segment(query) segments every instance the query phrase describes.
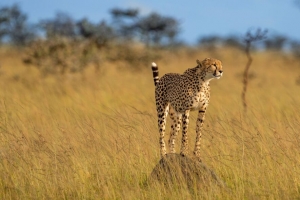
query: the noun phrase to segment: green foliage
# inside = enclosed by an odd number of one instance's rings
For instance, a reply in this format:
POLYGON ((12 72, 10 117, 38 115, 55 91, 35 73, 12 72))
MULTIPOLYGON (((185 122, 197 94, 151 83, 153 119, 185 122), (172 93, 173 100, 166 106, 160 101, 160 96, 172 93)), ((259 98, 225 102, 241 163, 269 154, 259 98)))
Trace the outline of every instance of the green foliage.
POLYGON ((3 42, 3 39, 7 39, 10 42, 16 45, 25 45, 35 37, 35 31, 33 27, 34 26, 29 25, 27 21, 27 16, 21 10, 17 4, 14 5, 10 7, 4 7, 0 8, 0 43, 3 42))
POLYGON ((55 19, 51 19, 41 20, 39 23, 39 27, 44 31, 47 38, 50 39, 54 37, 67 37, 71 38, 75 36, 76 34, 75 25, 76 25, 74 20, 68 15, 67 14, 62 12, 57 12, 54 18, 55 19))
POLYGON ((217 48, 218 47, 231 47, 240 49, 244 48, 244 45, 242 39, 236 36, 221 37, 219 36, 213 35, 211 36, 206 36, 199 38, 198 42, 198 46, 209 50, 213 50, 217 48))
POLYGON ((140 70, 146 67, 154 60, 158 61, 162 58, 159 54, 160 49, 148 49, 135 45, 124 43, 118 43, 112 44, 100 39, 104 38, 93 37, 86 39, 74 39, 59 37, 46 40, 37 40, 28 45, 23 61, 25 64, 37 67, 43 76, 50 75, 65 75, 71 73, 82 73, 88 66, 94 66, 97 72, 101 68, 102 64, 106 62, 115 63, 121 63, 121 66, 130 67, 131 69, 140 70))
POLYGON ((170 44, 174 43, 175 39, 179 32, 179 22, 175 19, 171 17, 166 17, 161 15, 157 13, 150 13, 149 15, 142 18, 135 24, 132 26, 137 29, 143 41, 148 45, 152 43, 157 45, 162 43, 164 38, 168 39, 168 43, 170 44))
POLYGON ((27 49, 25 57, 23 60, 25 64, 29 64, 35 66, 40 70, 43 75, 55 74, 59 74, 63 75, 69 73, 82 72, 91 62, 95 66, 97 70, 100 68, 100 58, 98 52, 98 47, 94 40, 88 40, 84 41, 74 40, 66 38, 57 37, 50 40, 38 40, 32 43, 27 49))
POLYGON ((88 21, 88 19, 84 18, 77 23, 77 27, 79 32, 79 36, 80 36, 85 39, 92 39, 100 46, 106 46, 115 39, 116 36, 115 33, 114 29, 108 25, 107 24, 105 21, 103 21, 98 24, 94 24, 88 21))
MULTIPOLYGON (((0 42, 7 42, 14 45, 27 45, 29 42, 43 38, 49 39, 57 37, 66 37, 74 39, 93 39, 99 46, 104 46, 109 43, 116 41, 131 43, 132 42, 140 42, 147 46, 172 47, 185 45, 184 41, 180 41, 178 37, 181 31, 181 24, 179 20, 171 16, 166 16, 162 14, 153 12, 142 16, 138 8, 114 8, 109 11, 111 15, 111 21, 100 19, 95 24, 86 18, 81 19, 77 21, 67 14, 63 12, 57 12, 53 18, 41 20, 39 23, 31 25, 27 21, 27 17, 17 4, 10 7, 4 7, 0 8, 0 42)), ((243 39, 236 35, 223 36, 213 35, 201 36, 195 44, 209 50, 213 50, 219 47, 229 46, 240 49, 245 47, 243 39)), ((291 39, 279 34, 274 34, 262 43, 252 45, 254 49, 276 50, 279 51, 292 50, 297 55, 295 44, 300 42, 291 39)))
POLYGON ((280 51, 284 49, 286 47, 287 47, 288 38, 285 37, 281 35, 276 35, 272 37, 270 37, 264 41, 265 48, 269 50, 275 50, 280 51))

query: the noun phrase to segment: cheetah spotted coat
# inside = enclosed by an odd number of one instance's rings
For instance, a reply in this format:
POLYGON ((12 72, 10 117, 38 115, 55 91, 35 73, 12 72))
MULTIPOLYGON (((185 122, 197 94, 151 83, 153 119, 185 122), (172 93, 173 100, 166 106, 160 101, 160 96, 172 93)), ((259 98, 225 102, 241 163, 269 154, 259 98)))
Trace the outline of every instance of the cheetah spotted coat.
POLYGON ((223 74, 221 61, 210 58, 206 58, 201 62, 197 59, 197 66, 186 70, 183 74, 169 73, 159 78, 158 73, 158 66, 154 63, 152 63, 152 68, 155 87, 155 94, 158 122, 158 127, 160 135, 160 150, 161 156, 166 155, 166 146, 164 140, 167 114, 169 114, 172 122, 171 127, 171 132, 169 142, 169 148, 171 153, 175 153, 175 140, 182 125, 182 140, 180 154, 184 156, 187 154, 188 146, 188 140, 187 133, 189 121, 189 115, 190 111, 198 110, 198 116, 196 124, 196 141, 194 150, 194 154, 200 161, 200 150, 201 132, 205 116, 205 113, 209 103, 210 95, 210 89, 209 82, 213 79, 219 79, 223 74))

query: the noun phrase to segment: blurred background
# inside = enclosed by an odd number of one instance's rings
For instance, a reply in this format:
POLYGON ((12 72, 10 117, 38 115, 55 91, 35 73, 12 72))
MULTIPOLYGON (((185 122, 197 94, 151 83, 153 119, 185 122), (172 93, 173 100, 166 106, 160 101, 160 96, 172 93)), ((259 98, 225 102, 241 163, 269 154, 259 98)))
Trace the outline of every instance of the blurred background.
POLYGON ((93 63, 98 70, 105 61, 117 61, 133 62, 137 68, 147 63, 152 59, 160 59, 157 54, 143 51, 152 48, 177 49, 181 47, 196 47, 212 49, 227 46, 241 49, 245 48, 245 42, 247 35, 260 31, 267 33, 261 42, 252 42, 251 48, 258 50, 271 50, 287 52, 300 56, 300 38, 299 34, 300 28, 297 24, 297 20, 300 16, 300 5, 299 0, 282 1, 275 3, 271 1, 260 1, 256 0, 243 2, 237 2, 232 0, 220 1, 191 1, 186 5, 179 1, 154 1, 150 2, 146 1, 71 1, 12 1, 5 0, 0 2, 0 44, 5 46, 26 47, 28 50, 23 58, 24 64, 36 66, 43 74, 60 72, 61 73, 82 71, 88 64, 93 63), (139 55, 130 47, 129 43, 146 47, 139 55), (111 48, 117 45, 119 50, 108 53, 111 48), (80 43, 76 53, 71 47, 80 43), (101 49, 106 51, 99 55, 101 49), (56 67, 50 66, 52 61, 56 67))
MULTIPOLYGON (((300 122, 300 0, 212 0, 200 1, 158 0, 146 1, 128 0, 86 1, 70 0, 0 0, 0 199, 194 199, 300 199, 300 142, 299 138, 300 122), (224 73, 221 79, 211 81, 211 97, 202 134, 201 158, 226 184, 231 192, 227 193, 219 188, 207 187, 208 190, 191 192, 180 181, 171 191, 158 184, 150 188, 147 181, 152 170, 160 159, 157 123, 151 62, 156 62, 159 67, 160 77, 169 72, 182 73, 188 68, 196 67, 196 59, 201 59, 212 57, 222 61, 224 73)), ((194 147, 197 111, 190 114, 189 139, 190 152, 194 147)), ((165 141, 169 138, 170 124, 168 120, 165 141)), ((179 133, 176 149, 178 153, 181 137, 179 133)))
POLYGON ((38 37, 51 37, 51 35, 61 35, 71 37, 87 37, 84 33, 84 28, 95 29, 94 32, 105 34, 105 29, 111 29, 110 36, 129 37, 145 41, 146 34, 153 35, 156 30, 150 29, 150 21, 153 23, 158 20, 162 20, 165 26, 164 28, 156 24, 152 24, 153 28, 160 29, 164 34, 158 38, 154 36, 150 39, 152 42, 161 43, 167 42, 172 43, 181 43, 191 45, 195 45, 202 41, 234 39, 241 36, 250 29, 261 27, 269 30, 269 37, 270 41, 265 46, 269 48, 274 45, 268 44, 276 42, 280 43, 277 48, 287 47, 289 42, 294 42, 299 39, 299 27, 296 20, 300 18, 300 5, 299 0, 289 0, 276 2, 269 0, 261 1, 257 0, 245 1, 226 0, 222 1, 200 1, 192 0, 187 4, 177 0, 173 1, 145 1, 127 0, 97 1, 90 0, 86 1, 60 1, 56 0, 52 1, 40 1, 36 0, 26 1, 2 0, 0 4, 1 10, 1 41, 21 44, 38 37))

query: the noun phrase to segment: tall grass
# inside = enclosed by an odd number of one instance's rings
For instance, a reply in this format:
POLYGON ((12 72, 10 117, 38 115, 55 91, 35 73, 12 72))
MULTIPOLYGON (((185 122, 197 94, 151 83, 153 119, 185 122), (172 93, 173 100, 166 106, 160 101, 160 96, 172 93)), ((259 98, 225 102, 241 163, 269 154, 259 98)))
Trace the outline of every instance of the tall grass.
MULTIPOLYGON (((93 70, 86 70, 83 79, 81 75, 66 76, 62 80, 52 77, 42 78, 34 68, 25 68, 21 62, 20 52, 1 50, 0 55, 0 178, 0 199, 196 199, 300 199, 300 86, 295 82, 300 70, 300 62, 289 55, 273 52, 258 52, 254 54, 248 91, 248 114, 244 114, 241 100, 242 82, 242 74, 246 59, 242 52, 232 49, 220 49, 215 52, 188 49, 173 53, 164 52, 162 61, 158 62, 161 74, 169 72, 182 72, 187 68, 196 66, 196 58, 215 57, 223 61, 224 75, 220 80, 212 81, 211 99, 204 127, 202 145, 202 160, 210 167, 226 182, 230 191, 212 190, 191 194, 183 187, 177 187, 170 191, 157 185, 148 186, 145 181, 160 158, 154 96, 154 86, 150 67, 138 72, 107 63, 103 67, 107 70, 102 74, 95 74, 93 70)), ((196 113, 192 113, 190 124, 189 133, 191 152, 194 145, 196 113)))

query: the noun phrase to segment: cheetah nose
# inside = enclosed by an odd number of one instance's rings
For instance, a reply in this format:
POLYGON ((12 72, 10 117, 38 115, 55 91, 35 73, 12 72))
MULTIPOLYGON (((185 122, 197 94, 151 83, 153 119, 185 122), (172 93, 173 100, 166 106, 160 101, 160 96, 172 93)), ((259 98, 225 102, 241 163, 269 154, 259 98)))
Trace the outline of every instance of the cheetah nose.
POLYGON ((223 73, 223 71, 221 70, 218 71, 221 73, 223 73))

